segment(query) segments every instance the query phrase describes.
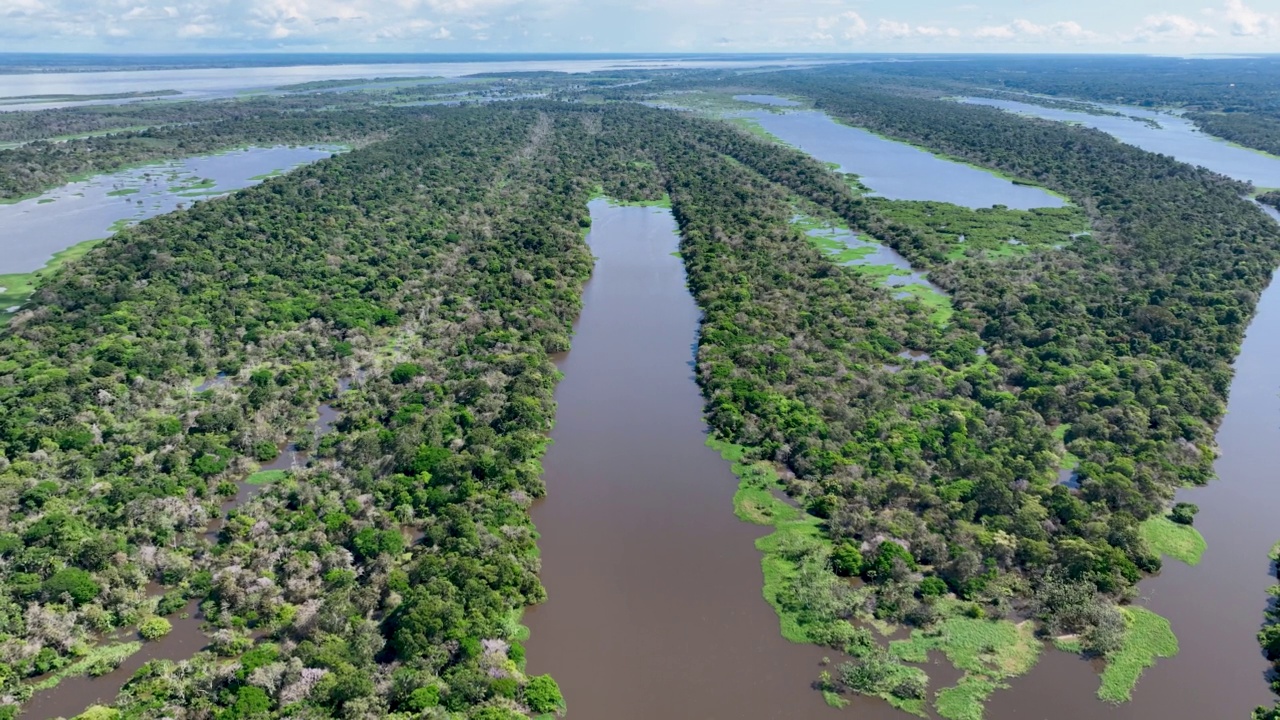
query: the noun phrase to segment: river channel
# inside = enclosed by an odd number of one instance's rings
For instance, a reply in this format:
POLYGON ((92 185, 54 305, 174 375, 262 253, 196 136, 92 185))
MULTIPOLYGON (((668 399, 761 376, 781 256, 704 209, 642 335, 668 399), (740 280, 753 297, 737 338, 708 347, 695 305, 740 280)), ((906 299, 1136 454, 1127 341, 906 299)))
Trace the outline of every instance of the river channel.
POLYGON ((839 717, 848 712, 869 720, 896 718, 899 714, 878 700, 859 699, 844 712, 828 707, 812 686, 829 651, 788 642, 780 636, 778 618, 762 597, 761 557, 753 542, 767 531, 737 520, 732 507, 737 480, 718 453, 704 446, 703 400, 694 378, 693 363, 700 313, 685 284, 674 219, 667 209, 615 206, 598 199, 590 205, 593 224, 587 241, 597 260, 570 351, 557 359, 564 377, 555 390, 558 407, 552 445, 543 461, 549 496, 532 508, 543 559, 541 575, 549 600, 527 612, 529 673, 552 673, 565 692, 570 718, 748 720, 839 717))
MULTIPOLYGON (((1042 188, 1018 184, 976 167, 944 158, 908 144, 884 138, 866 130, 839 123, 824 113, 810 110, 782 111, 761 110, 730 114, 752 119, 772 135, 821 161, 839 164, 841 172, 857 174, 861 182, 876 195, 896 200, 929 200, 950 203, 971 208, 988 208, 998 204, 1014 209, 1026 209, 1064 206, 1066 201, 1042 188)), ((737 98, 760 104, 786 106, 795 102, 767 95, 742 95, 737 98)))

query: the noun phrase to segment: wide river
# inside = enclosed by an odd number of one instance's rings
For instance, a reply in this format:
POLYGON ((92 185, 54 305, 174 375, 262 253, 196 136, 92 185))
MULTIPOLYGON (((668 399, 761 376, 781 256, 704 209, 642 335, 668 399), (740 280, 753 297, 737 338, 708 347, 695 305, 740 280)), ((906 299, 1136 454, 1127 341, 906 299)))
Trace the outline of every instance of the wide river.
POLYGON ((761 557, 753 542, 767 530, 739 521, 732 510, 737 480, 718 453, 704 446, 703 400, 694 378, 694 356, 700 313, 686 286, 675 223, 668 209, 617 206, 598 200, 591 202, 592 227, 587 240, 597 260, 570 351, 557 360, 564 377, 555 390, 558 407, 552 445, 544 460, 548 497, 533 507, 533 518, 541 536, 542 579, 550 599, 525 615, 532 633, 527 650, 529 673, 551 673, 563 687, 571 718, 622 720, 695 718, 699 720, 795 720, 852 714, 868 720, 886 720, 900 715, 879 700, 859 699, 843 713, 827 706, 812 688, 828 650, 789 643, 780 634, 778 617, 762 597, 761 557))
MULTIPOLYGON (((865 130, 837 122, 825 113, 809 110, 775 111, 761 110, 734 114, 752 119, 772 135, 822 161, 838 164, 841 171, 858 175, 861 182, 879 196, 897 200, 928 200, 946 202, 971 208, 988 208, 998 204, 1015 209, 1065 206, 1065 200, 1039 187, 1020 185, 976 167, 947 159, 908 144, 888 139, 865 130)), ((744 95, 737 98, 745 101, 785 107, 789 101, 772 96, 744 95)))

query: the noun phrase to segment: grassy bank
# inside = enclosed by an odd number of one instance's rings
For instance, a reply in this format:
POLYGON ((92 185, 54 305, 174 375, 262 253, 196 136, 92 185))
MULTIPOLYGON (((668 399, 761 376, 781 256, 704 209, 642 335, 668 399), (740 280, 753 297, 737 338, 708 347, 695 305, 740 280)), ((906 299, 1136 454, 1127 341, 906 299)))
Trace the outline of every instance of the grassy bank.
POLYGON ((1157 516, 1144 521, 1139 527, 1141 536, 1153 551, 1163 556, 1167 556, 1194 567, 1199 563, 1207 545, 1201 533, 1192 526, 1177 523, 1164 516, 1157 516))
POLYGON ((126 659, 142 648, 142 643, 137 641, 90 647, 77 660, 30 686, 33 691, 38 692, 54 688, 65 678, 87 675, 97 676, 105 674, 116 668, 126 659))
POLYGON ((95 239, 78 244, 54 254, 48 263, 40 269, 32 272, 0 275, 0 324, 6 323, 13 313, 7 311, 9 307, 20 306, 27 301, 42 277, 60 268, 67 263, 83 256, 103 239, 95 239))
POLYGON ((1166 619, 1144 608, 1131 607, 1120 609, 1125 617, 1127 628, 1121 648, 1107 657, 1106 667, 1102 675, 1098 697, 1103 700, 1116 703, 1127 702, 1143 671, 1154 664, 1158 658, 1167 658, 1175 656, 1179 649, 1178 641, 1166 619))

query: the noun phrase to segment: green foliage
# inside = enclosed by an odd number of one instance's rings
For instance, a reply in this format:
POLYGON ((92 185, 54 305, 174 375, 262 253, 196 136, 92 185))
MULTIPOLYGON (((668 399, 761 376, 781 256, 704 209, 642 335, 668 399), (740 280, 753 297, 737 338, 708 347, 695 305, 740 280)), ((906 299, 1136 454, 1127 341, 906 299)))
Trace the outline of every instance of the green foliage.
POLYGON ((1199 512, 1199 506, 1189 503, 1179 502, 1175 504, 1170 513, 1170 519, 1174 522, 1183 525, 1189 526, 1193 524, 1195 515, 1199 512))
POLYGON ((558 685, 549 675, 541 675, 530 678, 523 691, 525 702, 534 713, 554 713, 562 716, 566 707, 565 702, 558 685))
POLYGON ((172 624, 165 617, 152 617, 144 619, 139 625, 138 632, 141 637, 146 640, 156 640, 168 634, 172 629, 172 624))
POLYGON ((101 588, 94 580, 92 575, 88 572, 79 568, 65 568, 56 572, 43 582, 43 590, 46 596, 54 600, 58 599, 65 595, 70 597, 75 604, 82 604, 92 601, 101 593, 101 588))
POLYGON ((905 548, 895 542, 887 541, 881 543, 877 549, 873 559, 865 566, 863 573, 868 580, 887 580, 895 575, 895 565, 900 564, 910 571, 917 570, 916 561, 905 548))
POLYGON ((392 382, 399 384, 404 384, 423 374, 424 368, 418 364, 412 363, 402 363, 394 368, 390 375, 392 382))
POLYGON ((1108 655, 1098 696, 1102 699, 1111 702, 1122 702, 1130 699, 1132 690, 1144 670, 1154 664, 1157 658, 1168 658, 1177 654, 1179 646, 1167 620, 1143 608, 1131 607, 1121 609, 1127 626, 1121 647, 1115 652, 1108 655))
POLYGON ((832 553, 832 565, 837 575, 844 577, 855 577, 862 574, 864 566, 864 559, 859 549, 850 542, 845 542, 835 547, 832 553))

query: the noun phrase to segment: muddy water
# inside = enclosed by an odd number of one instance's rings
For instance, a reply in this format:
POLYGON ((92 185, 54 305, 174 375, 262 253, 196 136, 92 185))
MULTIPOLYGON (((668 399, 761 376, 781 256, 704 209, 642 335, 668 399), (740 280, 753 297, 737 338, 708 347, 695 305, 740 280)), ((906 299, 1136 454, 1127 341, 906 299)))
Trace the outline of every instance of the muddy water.
MULTIPOLYGON (((47 720, 51 718, 72 717, 94 704, 109 704, 114 700, 125 683, 147 662, 153 660, 179 661, 190 657, 208 645, 208 639, 200 629, 201 621, 196 602, 192 601, 180 612, 167 617, 172 624, 172 632, 156 641, 144 641, 141 649, 129 657, 111 672, 95 678, 84 676, 66 678, 53 688, 36 694, 22 707, 22 719, 27 720, 47 720)), ((140 640, 135 629, 111 635, 110 641, 121 642, 140 640)))
MULTIPOLYGON (((752 543, 764 530, 738 521, 731 504, 737 481, 718 454, 704 446, 703 402, 693 376, 693 352, 700 313, 686 287, 670 211, 653 208, 615 207, 596 200, 591 206, 593 224, 588 241, 597 259, 571 349, 558 363, 564 377, 555 391, 558 408, 553 444, 544 460, 548 497, 533 508, 543 563, 541 576, 550 599, 525 615, 532 634, 527 649, 529 673, 552 673, 566 694, 570 718, 624 720, 671 718, 740 720, 839 717, 810 686, 821 672, 822 649, 788 643, 780 636, 777 616, 763 600, 760 555, 752 543)), ((860 699, 844 712, 863 718, 898 717, 881 702, 860 699)))

